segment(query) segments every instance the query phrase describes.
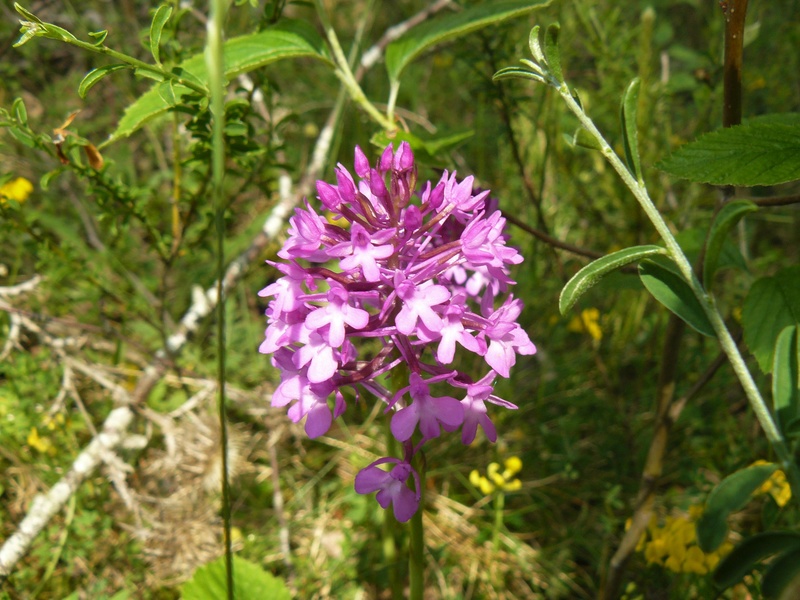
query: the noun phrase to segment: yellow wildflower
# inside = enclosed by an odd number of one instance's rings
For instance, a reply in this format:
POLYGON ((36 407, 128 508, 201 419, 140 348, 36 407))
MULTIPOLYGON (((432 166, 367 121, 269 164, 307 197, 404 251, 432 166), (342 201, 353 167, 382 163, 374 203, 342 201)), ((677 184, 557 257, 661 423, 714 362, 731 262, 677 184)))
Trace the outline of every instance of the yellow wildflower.
POLYGON ((53 454, 55 450, 52 443, 49 438, 39 436, 37 428, 33 426, 27 438, 27 442, 29 446, 37 450, 38 452, 43 453, 53 454))
POLYGON ((32 183, 23 177, 17 177, 17 178, 6 183, 0 186, 0 205, 5 204, 7 200, 13 200, 20 203, 24 202, 30 195, 34 188, 32 183))
MULTIPOLYGON (((781 470, 776 470, 762 485, 753 495, 770 494, 778 505, 780 507, 785 506, 791 498, 791 489, 786 478, 785 473, 781 470)), ((766 460, 757 460, 750 466, 769 464, 766 460)))
POLYGON ((505 491, 515 491, 521 489, 521 480, 512 478, 522 469, 522 463, 519 457, 513 456, 504 461, 504 465, 505 469, 501 472, 501 467, 499 463, 493 462, 488 465, 487 470, 487 477, 482 476, 477 470, 473 470, 470 474, 470 483, 484 494, 487 495, 493 492, 497 489, 505 491))
POLYGON ((568 330, 577 333, 588 333, 591 338, 598 343, 602 338, 602 330, 599 324, 599 310, 596 308, 583 309, 581 313, 573 318, 568 325, 568 330))

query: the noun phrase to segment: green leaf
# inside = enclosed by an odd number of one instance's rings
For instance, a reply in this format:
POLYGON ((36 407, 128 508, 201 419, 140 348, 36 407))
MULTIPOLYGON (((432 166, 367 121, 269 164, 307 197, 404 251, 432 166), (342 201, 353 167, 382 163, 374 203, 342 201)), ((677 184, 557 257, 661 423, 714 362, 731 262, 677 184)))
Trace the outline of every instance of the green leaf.
POLYGON ((27 126, 28 122, 28 117, 26 108, 23 99, 20 97, 18 97, 13 101, 11 109, 14 116, 18 123, 23 126, 27 126))
POLYGON ((580 147, 593 150, 601 150, 602 147, 595 137, 590 134, 583 126, 577 128, 572 138, 568 138, 571 146, 580 147))
MULTIPOLYGON (((291 600, 291 595, 284 582, 265 571, 259 566, 234 555, 233 560, 234 582, 234 595, 237 600, 262 600, 266 598, 273 600, 291 600)), ((226 578, 226 572, 224 556, 210 563, 197 569, 191 579, 184 584, 181 591, 183 600, 216 600, 227 597, 226 578)))
POLYGON ((699 301, 672 261, 656 262, 648 260, 639 264, 639 274, 643 284, 652 295, 662 304, 701 334, 714 337, 715 333, 699 301))
POLYGON ((547 65, 552 75, 556 78, 559 83, 563 83, 564 80, 561 63, 560 52, 558 45, 558 39, 561 26, 557 23, 549 25, 545 33, 544 44, 544 53, 547 65))
POLYGON ((41 20, 32 13, 20 5, 19 3, 15 2, 14 5, 14 9, 22 16, 28 21, 41 25, 45 24, 41 20))
POLYGON ((94 69, 85 76, 80 83, 78 88, 79 96, 84 99, 90 89, 99 81, 107 75, 118 70, 128 69, 131 67, 126 64, 114 64, 94 69))
POLYGON ((597 283, 607 274, 631 263, 640 261, 645 258, 652 256, 666 253, 665 249, 659 246, 651 245, 645 245, 628 248, 609 254, 594 261, 584 267, 569 280, 561 292, 559 300, 559 309, 562 315, 568 311, 586 291, 597 283))
POLYGON ((97 47, 101 46, 104 42, 108 34, 108 30, 100 30, 102 31, 90 32, 89 31, 88 35, 95 40, 93 45, 97 47))
POLYGON ((735 548, 720 562, 713 575, 715 584, 724 589, 736 584, 742 580, 744 576, 751 572, 758 562, 775 554, 800 547, 800 534, 792 532, 764 532, 746 539, 735 548))
POLYGON ((623 136, 624 150, 629 170, 640 183, 643 182, 641 166, 638 145, 637 112, 638 95, 640 90, 641 82, 639 78, 636 78, 631 81, 624 94, 621 106, 621 119, 623 136))
MULTIPOLYGON (((231 78, 283 59, 303 57, 311 57, 329 62, 322 40, 311 25, 302 21, 286 20, 261 32, 229 39, 224 45, 225 69, 225 78, 231 78)), ((175 84, 173 88, 174 93, 170 102, 161 95, 158 85, 153 87, 127 108, 115 131, 101 147, 132 134, 153 118, 163 114, 180 103, 184 97, 194 92, 183 86, 175 84)), ((200 53, 186 60, 178 67, 186 78, 198 81, 205 85, 208 79, 204 54, 200 53)))
POLYGON ((493 81, 498 81, 498 80, 519 78, 520 79, 529 79, 541 83, 547 83, 547 80, 541 75, 520 67, 508 67, 501 69, 493 75, 493 81))
POLYGON ((762 579, 761 592, 764 598, 769 599, 794 600, 800 595, 800 548, 794 548, 777 557, 766 570, 762 579))
POLYGON ((730 513, 740 510, 747 504, 753 493, 778 469, 776 464, 763 464, 748 467, 735 472, 724 479, 710 492, 706 502, 704 511, 696 525, 698 544, 703 551, 708 553, 717 549, 727 537, 727 519, 730 513))
POLYGON ((173 10, 171 5, 164 4, 158 8, 153 17, 150 27, 150 50, 155 62, 160 64, 160 42, 163 29, 171 15, 173 10))
POLYGON ((798 418, 798 406, 800 406, 800 335, 798 326, 788 326, 779 335, 775 347, 773 362, 772 392, 774 409, 778 423, 783 433, 787 435, 786 427, 798 418))
POLYGON ((800 113, 785 113, 760 116, 749 120, 739 126, 726 128, 703 135, 695 141, 680 147, 669 157, 659 164, 659 168, 676 177, 718 185, 734 185, 741 186, 772 185, 800 179, 800 113))
POLYGON ((714 275, 718 268, 720 256, 725 242, 730 231, 744 215, 758 210, 758 206, 750 200, 737 200, 728 203, 718 212, 710 229, 704 259, 703 275, 705 288, 710 290, 714 275))
POLYGON ((787 326, 800 325, 800 264, 780 270, 776 275, 759 279, 751 287, 743 306, 742 321, 745 342, 764 373, 769 373, 773 365, 773 353, 778 336, 787 326))
POLYGON ((436 45, 470 33, 487 26, 500 23, 506 20, 523 15, 535 9, 546 6, 552 0, 498 0, 477 5, 452 14, 428 20, 410 30, 398 39, 387 46, 385 57, 386 65, 390 80, 394 82, 398 80, 404 68, 425 51, 436 45))

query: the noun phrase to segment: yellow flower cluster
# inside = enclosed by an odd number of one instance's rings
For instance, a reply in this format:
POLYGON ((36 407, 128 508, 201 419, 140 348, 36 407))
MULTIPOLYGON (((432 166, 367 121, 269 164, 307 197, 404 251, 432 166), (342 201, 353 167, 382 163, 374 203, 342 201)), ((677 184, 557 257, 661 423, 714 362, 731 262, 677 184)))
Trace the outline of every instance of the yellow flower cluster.
MULTIPOLYGON (((792 496, 790 486, 787 481, 785 473, 781 470, 776 470, 770 477, 753 495, 770 494, 778 505, 779 507, 783 507, 788 503, 792 496)), ((766 460, 756 460, 752 466, 768 464, 766 460)))
POLYGON ((577 333, 587 333, 594 341, 599 342, 602 338, 602 330, 599 324, 599 310, 596 308, 589 308, 584 310, 578 315, 571 320, 567 327, 569 331, 577 333))
POLYGON ((8 200, 13 200, 20 203, 25 201, 29 197, 33 190, 33 184, 25 178, 17 177, 17 178, 6 183, 0 186, 0 204, 4 204, 8 200))
POLYGON ((720 560, 733 549, 733 544, 726 541, 718 549, 711 553, 704 553, 697 544, 695 523, 702 512, 702 506, 692 506, 689 511, 689 515, 673 516, 667 517, 663 525, 659 526, 657 518, 653 517, 637 546, 637 551, 643 552, 648 564, 659 564, 674 572, 694 573, 703 575, 714 569, 720 560))
POLYGON ((487 477, 482 475, 476 470, 471 471, 469 479, 470 483, 484 494, 488 495, 496 490, 509 491, 519 490, 521 487, 521 481, 513 477, 522 470, 522 462, 519 457, 513 456, 504 461, 504 469, 501 473, 499 464, 495 462, 489 464, 487 470, 487 477))

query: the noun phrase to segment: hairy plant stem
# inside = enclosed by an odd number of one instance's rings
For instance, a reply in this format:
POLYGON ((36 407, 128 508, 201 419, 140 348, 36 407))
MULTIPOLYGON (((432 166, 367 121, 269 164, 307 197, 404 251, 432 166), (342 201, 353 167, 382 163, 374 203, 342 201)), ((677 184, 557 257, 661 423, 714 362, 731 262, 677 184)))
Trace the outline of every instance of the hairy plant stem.
POLYGON ((686 256, 650 197, 644 184, 637 181, 594 124, 573 97, 566 83, 554 84, 562 98, 586 130, 598 143, 604 156, 632 193, 664 242, 669 254, 700 304, 715 332, 718 340, 744 390, 749 402, 789 481, 793 497, 800 499, 800 471, 793 460, 792 455, 781 434, 736 344, 715 305, 713 297, 705 291, 686 256))
POLYGON ((210 17, 207 24, 207 37, 206 60, 208 68, 211 99, 210 107, 213 118, 212 125, 212 199, 215 211, 217 249, 217 302, 216 306, 217 328, 218 413, 220 429, 222 504, 226 573, 227 600, 234 600, 234 580, 231 535, 231 507, 228 474, 228 446, 225 385, 226 379, 225 332, 225 306, 223 282, 225 273, 224 239, 225 235, 224 220, 226 205, 223 184, 225 168, 224 123, 225 112, 224 101, 225 90, 223 44, 223 30, 227 4, 226 0, 210 0, 210 17))

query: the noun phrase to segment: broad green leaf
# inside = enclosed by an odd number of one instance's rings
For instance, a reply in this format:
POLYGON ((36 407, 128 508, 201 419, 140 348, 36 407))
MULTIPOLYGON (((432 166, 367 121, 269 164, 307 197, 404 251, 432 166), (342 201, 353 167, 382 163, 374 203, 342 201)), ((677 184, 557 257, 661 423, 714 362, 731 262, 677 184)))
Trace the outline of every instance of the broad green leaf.
POLYGON ((621 106, 621 119, 623 138, 624 151, 628 168, 640 184, 643 180, 638 145, 637 114, 637 110, 638 98, 641 82, 639 78, 635 78, 629 85, 624 94, 621 106))
POLYGON ((705 288, 710 290, 714 275, 717 271, 722 250, 729 233, 744 215, 758 210, 758 206, 750 200, 736 200, 728 203, 718 212, 710 229, 704 259, 703 275, 705 288))
POLYGON ((410 30, 398 39, 387 46, 385 57, 387 70, 391 81, 397 81, 405 67, 421 54, 433 46, 470 33, 487 26, 520 16, 535 9, 546 6, 552 0, 499 0, 485 3, 454 13, 428 20, 410 30))
POLYGON ((800 534, 792 532, 764 532, 746 539, 741 543, 722 560, 714 571, 713 578, 716 585, 724 589, 736 584, 742 580, 744 576, 750 573, 758 562, 775 554, 800 547, 800 534))
MULTIPOLYGON (((225 74, 226 78, 231 78, 283 59, 303 57, 314 57, 329 62, 322 40, 311 25, 303 21, 287 20, 258 33, 233 38, 224 43, 225 74)), ((101 147, 132 134, 147 122, 180 104, 183 97, 194 92, 183 86, 174 84, 172 100, 168 101, 156 85, 127 108, 115 131, 101 147)), ((198 81, 205 85, 208 77, 203 53, 186 60, 178 67, 186 78, 198 81)))
POLYGON ((563 83, 564 81, 561 63, 560 52, 558 45, 558 38, 560 30, 560 25, 556 23, 549 25, 545 33, 544 44, 544 53, 550 73, 557 79, 559 83, 563 83))
POLYGON ((164 4, 158 8, 153 17, 150 27, 150 45, 151 53, 156 63, 160 63, 160 42, 163 29, 171 15, 173 10, 171 5, 164 4))
MULTIPOLYGON (((291 600, 291 595, 284 582, 265 571, 259 566, 234 555, 233 560, 234 584, 234 595, 237 600, 291 600)), ((183 600, 217 600, 227 597, 225 561, 223 557, 197 569, 191 579, 184 584, 181 591, 183 600)))
POLYGON ((778 336, 782 330, 789 326, 800 325, 800 264, 780 270, 776 275, 759 279, 751 287, 743 306, 742 321, 745 342, 764 373, 770 373, 773 365, 773 353, 778 336))
POLYGON ((796 600, 800 595, 800 548, 794 548, 777 557, 769 566, 764 573, 761 584, 761 593, 765 599, 788 600, 796 600))
POLYGON ((119 70, 132 68, 126 64, 114 64, 94 69, 87 74, 80 83, 78 88, 79 96, 84 99, 90 89, 99 81, 107 75, 119 70))
POLYGON ((714 337, 715 333, 699 301, 695 296, 688 284, 671 261, 655 262, 648 260, 639 264, 639 274, 643 284, 652 295, 662 304, 701 334, 714 337))
POLYGON ((704 511, 696 525, 698 544, 704 552, 712 552, 720 546, 727 536, 727 519, 730 513, 740 510, 748 503, 752 495, 777 469, 777 464, 763 464, 748 467, 735 472, 724 479, 710 492, 706 502, 704 511))
POLYGON ((711 132, 679 148, 669 157, 657 166, 671 175, 693 181, 722 185, 752 186, 761 185, 772 185, 800 179, 800 113, 783 113, 752 118, 741 125, 711 132))
POLYGON ((640 261, 650 256, 667 254, 665 249, 659 246, 651 245, 645 245, 620 250, 600 258, 585 266, 569 280, 562 290, 559 300, 559 309, 562 315, 566 313, 588 289, 593 286, 609 273, 629 264, 640 261))
POLYGON ((787 434, 785 427, 792 423, 798 416, 798 406, 800 406, 800 335, 798 326, 791 326, 784 329, 779 335, 775 346, 772 375, 772 391, 774 408, 778 423, 785 436, 787 434))

